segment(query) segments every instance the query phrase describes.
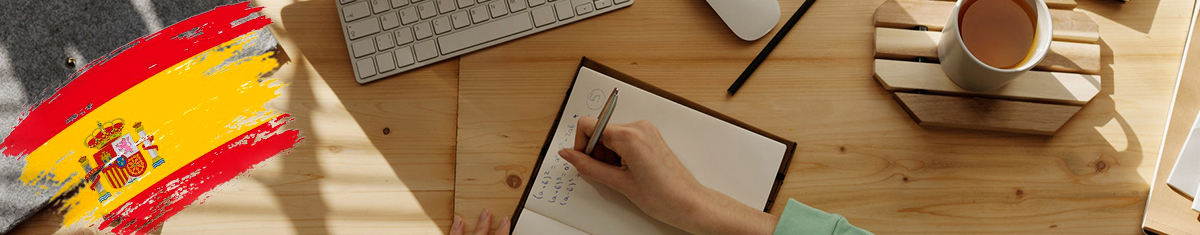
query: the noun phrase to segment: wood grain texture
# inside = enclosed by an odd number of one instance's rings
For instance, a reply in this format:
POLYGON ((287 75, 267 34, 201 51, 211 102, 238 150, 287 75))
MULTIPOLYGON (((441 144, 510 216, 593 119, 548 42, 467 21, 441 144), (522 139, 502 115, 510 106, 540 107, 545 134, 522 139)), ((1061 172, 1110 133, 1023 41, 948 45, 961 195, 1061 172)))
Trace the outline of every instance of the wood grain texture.
MULTIPOLYGON (((280 97, 267 104, 271 108, 292 114, 296 119, 285 127, 299 129, 306 139, 289 153, 274 157, 242 176, 218 188, 204 201, 188 207, 167 221, 162 229, 162 234, 434 234, 447 232, 452 219, 454 175, 455 122, 457 110, 457 60, 452 60, 363 86, 354 81, 334 1, 312 1, 264 0, 251 3, 265 8, 261 12, 275 22, 270 27, 290 59, 272 76, 290 84, 280 90, 280 97)), ((38 228, 57 229, 57 225, 49 226, 42 225, 38 228)), ((33 234, 49 233, 42 230, 33 234)))
MULTIPOLYGON (((1189 48, 1185 55, 1179 81, 1175 91, 1172 110, 1170 114, 1162 149, 1152 188, 1147 202, 1145 216, 1143 220, 1143 229, 1163 234, 1191 234, 1200 233, 1200 214, 1190 208, 1193 202, 1169 187, 1165 182, 1176 162, 1194 123, 1195 118, 1200 111, 1200 92, 1200 51, 1197 47, 1200 43, 1200 37, 1196 37, 1195 31, 1198 27, 1193 25, 1189 48)), ((1200 7, 1195 8, 1200 12, 1200 7)))
MULTIPOLYGON (((1045 0, 1045 2, 1049 8, 1056 9, 1073 9, 1076 7, 1077 3, 1073 0, 1045 0)), ((954 2, 958 0, 941 0, 943 1, 947 1, 954 2)))
POLYGON ((1077 4, 1075 0, 1045 0, 1046 3, 1049 8, 1060 9, 1066 9, 1070 10, 1075 8, 1077 4))
MULTIPOLYGON (((900 60, 914 60, 918 57, 923 57, 931 61, 938 61, 937 47, 942 33, 933 31, 922 31, 888 28, 877 28, 875 38, 876 58, 882 58, 900 60)), ((1095 44, 1056 41, 1051 43, 1047 54, 1038 64, 1034 66, 1032 70, 1094 74, 1099 74, 1101 68, 1100 59, 1100 46, 1095 44)))
MULTIPOLYGON (((880 5, 875 15, 875 26, 893 28, 913 28, 919 25, 927 26, 930 31, 940 31, 945 25, 955 4, 953 1, 905 0, 889 0, 880 5)), ((1089 18, 1087 14, 1083 12, 1065 9, 1050 9, 1053 31, 1053 39, 1057 41, 1067 41, 1089 43, 1096 42, 1099 38, 1099 26, 1089 18)))
MULTIPOLYGON (((938 59, 938 46, 942 33, 878 27, 875 34, 875 57, 884 59, 877 59, 874 66, 875 78, 889 91, 932 93, 929 97, 911 94, 896 94, 895 97, 920 126, 957 127, 961 128, 1045 135, 1051 135, 1075 114, 1061 111, 1079 111, 1078 107, 1059 107, 1063 104, 1079 106, 1088 103, 1103 87, 1099 76, 1092 75, 1100 72, 1100 45, 1058 41, 1051 44, 1050 52, 1033 67, 1034 71, 1026 72, 1009 84, 996 90, 979 92, 962 89, 949 79, 938 64, 910 62, 886 59, 913 60, 918 57, 934 61, 938 59), (979 99, 949 97, 941 95, 985 98, 979 99), (910 105, 906 101, 917 102, 910 105)), ((1071 21, 1080 24, 1091 24, 1092 20, 1085 17, 1071 21)), ((920 8, 930 8, 940 6, 922 3, 911 6, 920 8)), ((925 11, 930 9, 899 8, 911 13, 925 11)), ((880 19, 885 10, 877 10, 876 20, 880 19)), ((890 1, 884 3, 881 7, 887 6, 890 1)))
MULTIPOLYGON (((1096 20, 1100 30, 1102 92, 1052 137, 979 131, 919 127, 872 77, 873 13, 884 1, 818 1, 734 98, 725 96, 725 90, 768 41, 745 42, 738 39, 703 1, 679 0, 637 1, 632 7, 490 48, 460 58, 363 86, 354 83, 332 1, 256 0, 276 23, 271 27, 293 59, 277 76, 294 82, 280 106, 308 122, 301 128, 309 139, 297 151, 266 163, 257 171, 219 190, 206 203, 187 209, 167 223, 163 233, 295 234, 446 233, 454 212, 473 222, 483 207, 504 214, 512 212, 580 57, 585 55, 674 93, 800 144, 779 198, 793 198, 817 208, 846 216, 852 224, 882 234, 1132 234, 1141 232, 1140 222, 1167 118, 1167 113, 1193 1, 1080 1, 1077 8, 1096 20), (508 185, 510 175, 521 178, 515 188, 508 185), (391 135, 382 135, 382 127, 391 127, 391 135)), ((801 5, 800 0, 781 0, 781 7, 787 14, 801 5)))
POLYGON ((981 92, 962 89, 946 76, 939 64, 877 59, 874 65, 875 77, 885 89, 890 91, 909 92, 920 90, 934 94, 961 96, 974 96, 998 99, 1076 105, 1080 106, 1087 103, 1101 91, 1101 80, 1099 76, 1067 73, 1032 71, 1026 73, 1005 86, 995 90, 981 92))
POLYGON ((1042 135, 1052 135, 1077 112, 1083 107, 1078 106, 1038 103, 981 98, 961 97, 895 92, 894 97, 918 125, 925 126, 943 127, 985 130, 1042 135))
POLYGON ((306 1, 265 0, 253 3, 264 8, 263 13, 275 22, 271 27, 290 59, 274 76, 291 83, 270 106, 296 116, 296 121, 289 126, 300 129, 306 140, 288 154, 279 156, 223 187, 203 204, 194 205, 168 221, 162 230, 166 234, 211 234, 234 233, 273 234, 414 234, 447 233, 452 219, 454 170, 455 122, 457 115, 457 60, 451 60, 362 86, 355 81, 333 1, 306 1))
MULTIPOLYGON (((586 56, 695 102, 800 143, 775 208, 783 208, 784 199, 793 198, 819 209, 847 216, 852 224, 882 234, 1088 234, 1137 233, 1166 118, 1167 109, 1193 1, 1130 2, 1080 1, 1077 9, 1095 18, 1101 33, 1101 93, 1066 123, 1053 137, 918 126, 872 77, 874 24, 871 17, 883 1, 818 1, 735 96, 727 97, 725 90, 768 41, 740 42, 703 1, 663 0, 638 2, 628 8, 461 57, 458 153, 454 212, 472 222, 483 208, 510 214, 518 200, 581 56, 586 56), (515 188, 506 183, 509 176, 520 177, 515 188)), ((781 8, 788 14, 803 2, 798 0, 781 0, 781 8)))

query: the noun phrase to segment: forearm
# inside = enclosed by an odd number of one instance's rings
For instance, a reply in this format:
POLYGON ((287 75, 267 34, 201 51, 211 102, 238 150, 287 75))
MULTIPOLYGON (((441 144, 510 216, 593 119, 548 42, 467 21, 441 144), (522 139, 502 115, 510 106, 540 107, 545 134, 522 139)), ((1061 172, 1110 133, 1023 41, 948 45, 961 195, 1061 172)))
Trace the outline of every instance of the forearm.
POLYGON ((687 225, 676 225, 691 233, 700 234, 772 234, 775 228, 779 218, 746 205, 720 192, 704 187, 696 201, 692 205, 688 221, 682 222, 687 225))

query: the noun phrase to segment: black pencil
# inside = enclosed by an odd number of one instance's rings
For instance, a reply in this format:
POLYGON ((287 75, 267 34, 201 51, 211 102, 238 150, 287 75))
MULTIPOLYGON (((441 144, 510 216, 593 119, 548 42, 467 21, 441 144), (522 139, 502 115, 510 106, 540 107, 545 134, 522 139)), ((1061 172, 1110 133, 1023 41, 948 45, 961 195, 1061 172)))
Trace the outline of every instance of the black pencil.
POLYGON ((765 47, 749 65, 738 78, 729 88, 728 91, 729 95, 734 95, 773 50, 790 30, 798 21, 803 15, 812 5, 817 0, 807 0, 790 18, 781 28, 777 33, 765 47))

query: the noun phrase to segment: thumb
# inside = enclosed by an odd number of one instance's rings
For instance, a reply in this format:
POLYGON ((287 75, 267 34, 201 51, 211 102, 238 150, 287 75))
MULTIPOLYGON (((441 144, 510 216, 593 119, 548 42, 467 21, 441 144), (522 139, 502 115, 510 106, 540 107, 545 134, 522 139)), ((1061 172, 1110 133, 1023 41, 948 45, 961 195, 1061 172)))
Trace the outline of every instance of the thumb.
POLYGON ((601 162, 577 150, 571 149, 562 149, 557 153, 563 158, 573 165, 579 173, 585 177, 595 180, 620 192, 625 193, 629 187, 633 186, 633 180, 631 175, 625 170, 618 167, 601 162))

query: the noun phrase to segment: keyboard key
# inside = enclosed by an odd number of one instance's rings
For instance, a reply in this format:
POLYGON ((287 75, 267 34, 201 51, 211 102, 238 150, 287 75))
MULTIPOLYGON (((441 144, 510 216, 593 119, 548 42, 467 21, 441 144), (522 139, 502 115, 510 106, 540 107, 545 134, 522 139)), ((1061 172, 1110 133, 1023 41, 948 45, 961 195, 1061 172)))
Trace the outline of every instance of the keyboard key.
POLYGON ((522 10, 526 8, 525 2, 526 4, 525 0, 507 0, 509 7, 512 12, 516 12, 522 10))
POLYGON ((367 2, 362 2, 350 5, 342 8, 342 12, 344 16, 344 20, 347 22, 369 16, 372 14, 370 10, 369 6, 367 2))
POLYGON ((395 32, 395 38, 397 42, 396 45, 404 45, 413 41, 414 41, 413 34, 412 30, 410 28, 406 27, 395 32))
POLYGON ((396 27, 400 26, 400 20, 397 15, 393 12, 387 12, 379 17, 382 26, 384 30, 389 30, 396 27))
POLYGON ((593 5, 590 3, 588 3, 588 4, 576 6, 576 10, 577 14, 581 15, 592 12, 593 10, 593 5))
POLYGON ((374 40, 366 39, 368 40, 362 40, 351 43, 353 48, 355 58, 362 57, 373 53, 376 51, 375 44, 374 40))
POLYGON ((399 8, 408 5, 408 0, 390 0, 393 7, 394 8, 399 8))
POLYGON ((382 34, 380 35, 375 37, 376 43, 377 46, 380 51, 384 50, 389 49, 395 46, 395 42, 392 36, 392 34, 382 34))
POLYGON ((554 8, 556 9, 558 20, 565 20, 573 17, 575 14, 573 7, 569 1, 560 1, 554 4, 554 8))
POLYGON ((418 16, 417 12, 416 7, 412 7, 404 9, 403 9, 399 11, 399 13, 402 23, 406 25, 410 24, 417 21, 419 16, 418 16))
POLYGON ((358 81, 363 82, 380 79, 386 75, 410 70, 463 53, 479 50, 500 42, 515 39, 523 35, 591 17, 612 9, 630 5, 633 0, 335 0, 342 13, 345 38, 350 44, 351 59, 358 81))
POLYGON ((353 23, 347 25, 347 31, 350 36, 351 40, 356 39, 367 36, 377 33, 381 31, 379 21, 373 18, 353 23))
POLYGON ((396 61, 399 67, 403 67, 415 63, 414 56, 411 47, 402 47, 395 51, 394 52, 396 61))
POLYGON ((376 62, 379 72, 385 72, 390 71, 396 68, 396 65, 394 60, 393 53, 381 53, 375 57, 376 62))
POLYGON ((435 8, 434 10, 434 2, 426 2, 417 6, 418 11, 420 14, 421 19, 427 19, 437 15, 437 12, 435 8))
POLYGON ((475 0, 457 0, 458 6, 460 8, 465 8, 470 6, 474 4, 475 2, 475 0))
POLYGON ((489 19, 489 14, 487 11, 486 6, 481 6, 473 8, 472 8, 468 11, 471 16, 473 22, 475 23, 479 23, 485 21, 489 19))
POLYGON ((443 14, 456 10, 455 1, 456 0, 435 0, 436 4, 438 5, 439 11, 442 15, 443 14))
POLYGON ((433 40, 421 42, 414 45, 416 52, 416 56, 419 61, 423 61, 431 59, 438 56, 436 45, 435 45, 433 40))
POLYGON ((433 35, 433 32, 429 22, 421 22, 413 26, 415 36, 416 36, 417 40, 421 40, 429 37, 433 35))
POLYGON ((441 17, 434 19, 432 22, 434 30, 436 34, 442 34, 448 32, 453 28, 448 18, 449 17, 441 17))
POLYGON ((371 3, 371 9, 372 7, 374 13, 381 13, 391 9, 387 0, 369 0, 367 1, 371 3))
POLYGON ((596 6, 594 7, 597 9, 603 9, 613 5, 612 0, 596 0, 595 3, 596 6))
POLYGON ((555 14, 553 8, 550 6, 545 6, 547 7, 536 8, 532 10, 533 19, 536 26, 541 27, 549 24, 555 22, 555 14))
POLYGON ((470 25, 470 21, 468 13, 463 11, 459 11, 450 16, 453 25, 456 29, 465 27, 470 25))
MULTIPOLYGON (((532 29, 533 25, 530 19, 529 13, 522 12, 507 18, 502 19, 486 24, 478 25, 473 28, 467 29, 443 36, 437 39, 438 45, 440 46, 442 54, 447 54, 511 35, 532 29)), ((418 57, 420 57, 421 51, 418 47, 418 57)))
POLYGON ((374 61, 370 57, 362 60, 357 61, 355 66, 358 72, 359 78, 364 78, 372 76, 376 74, 375 65, 374 61))
POLYGON ((497 18, 501 16, 507 15, 509 11, 506 5, 505 1, 494 1, 489 4, 489 9, 493 18, 497 18))

